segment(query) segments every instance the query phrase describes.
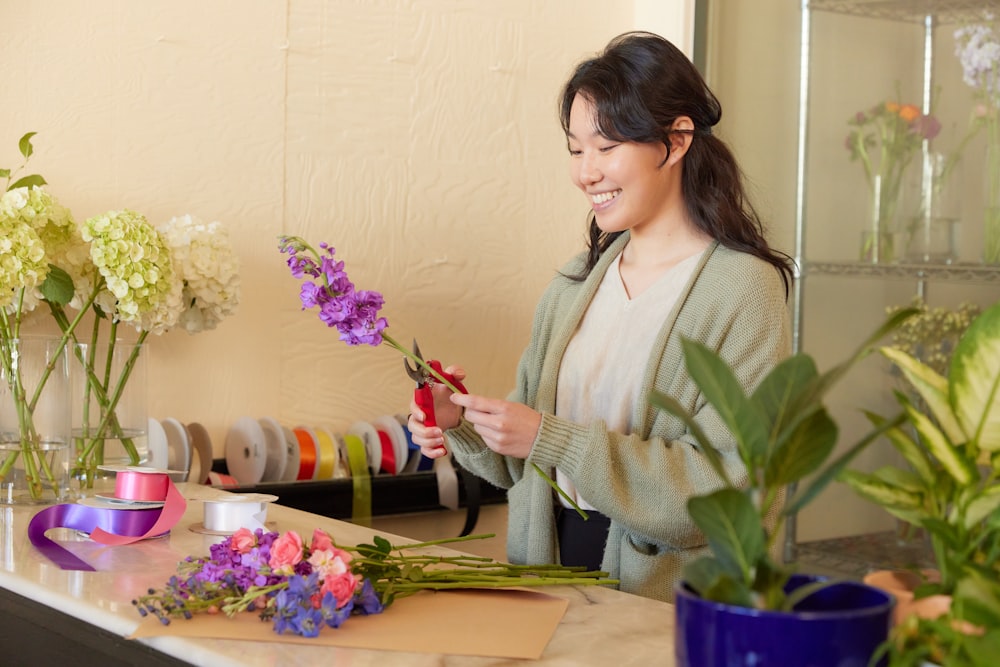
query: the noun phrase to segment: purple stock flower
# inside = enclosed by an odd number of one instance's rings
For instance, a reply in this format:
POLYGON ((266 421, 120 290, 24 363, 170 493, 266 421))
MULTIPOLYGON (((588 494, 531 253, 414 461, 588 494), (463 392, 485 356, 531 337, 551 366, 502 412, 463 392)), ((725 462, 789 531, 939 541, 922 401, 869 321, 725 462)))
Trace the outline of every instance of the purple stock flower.
POLYGON ((344 262, 335 258, 335 249, 326 243, 320 243, 318 252, 300 237, 280 237, 279 250, 290 255, 287 261, 293 276, 298 279, 310 276, 322 279, 315 281, 305 280, 300 289, 300 300, 303 309, 318 308, 319 318, 329 327, 337 329, 341 340, 352 346, 363 344, 377 346, 385 340, 382 333, 388 326, 386 319, 377 314, 385 302, 382 294, 376 291, 356 290, 344 269, 344 262))

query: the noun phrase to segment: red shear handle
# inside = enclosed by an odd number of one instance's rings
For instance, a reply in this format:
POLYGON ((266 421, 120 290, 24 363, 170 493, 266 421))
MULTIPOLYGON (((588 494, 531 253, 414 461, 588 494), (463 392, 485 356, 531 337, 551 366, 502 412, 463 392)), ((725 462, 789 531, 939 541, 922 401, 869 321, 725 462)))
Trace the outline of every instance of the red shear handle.
MULTIPOLYGON (((432 375, 427 383, 416 388, 414 392, 414 399, 417 405, 425 415, 424 424, 429 427, 437 426, 435 413, 434 400, 431 388, 432 386, 431 382, 437 381, 432 375)), ((431 360, 426 363, 462 393, 468 393, 463 384, 452 375, 444 372, 439 361, 435 360, 431 360)))
POLYGON ((441 364, 438 360, 429 360, 427 363, 448 382, 456 387, 461 392, 459 393, 467 394, 468 392, 464 385, 452 375, 443 371, 441 364))
POLYGON ((417 405, 425 415, 424 420, 425 426, 432 427, 436 426, 434 401, 430 385, 424 384, 414 390, 414 400, 417 405))

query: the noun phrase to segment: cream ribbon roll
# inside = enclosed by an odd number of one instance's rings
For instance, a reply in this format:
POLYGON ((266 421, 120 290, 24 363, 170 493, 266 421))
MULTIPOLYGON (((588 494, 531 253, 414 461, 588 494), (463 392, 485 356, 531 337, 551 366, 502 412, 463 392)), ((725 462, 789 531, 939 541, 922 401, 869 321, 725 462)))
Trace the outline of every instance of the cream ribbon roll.
POLYGON ((246 528, 252 531, 259 528, 267 531, 266 520, 268 504, 277 500, 277 496, 266 494, 235 494, 229 496, 204 500, 204 520, 202 525, 205 532, 220 533, 232 533, 241 528, 246 528))

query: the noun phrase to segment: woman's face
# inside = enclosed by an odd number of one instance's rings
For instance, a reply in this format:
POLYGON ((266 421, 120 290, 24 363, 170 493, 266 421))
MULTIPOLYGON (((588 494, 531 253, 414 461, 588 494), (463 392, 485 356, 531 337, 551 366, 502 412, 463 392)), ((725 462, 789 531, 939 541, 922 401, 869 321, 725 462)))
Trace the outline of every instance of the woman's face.
POLYGON ((607 234, 642 227, 663 219, 673 197, 679 196, 679 186, 670 188, 671 179, 678 180, 680 170, 663 163, 668 154, 665 145, 617 141, 609 139, 598 132, 593 106, 588 99, 578 94, 572 103, 567 141, 570 154, 570 173, 573 183, 585 193, 594 212, 597 225, 607 234))

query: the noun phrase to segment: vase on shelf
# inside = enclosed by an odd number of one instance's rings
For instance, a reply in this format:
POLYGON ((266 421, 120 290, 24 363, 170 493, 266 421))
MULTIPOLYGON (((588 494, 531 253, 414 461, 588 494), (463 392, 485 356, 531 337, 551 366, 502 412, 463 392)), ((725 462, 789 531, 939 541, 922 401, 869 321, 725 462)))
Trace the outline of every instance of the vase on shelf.
POLYGON ((860 258, 863 262, 876 263, 891 263, 896 259, 895 244, 897 207, 900 187, 896 179, 891 179, 877 174, 872 177, 870 185, 869 220, 868 227, 862 233, 862 244, 860 258))
POLYGON ((107 468, 144 464, 148 462, 148 422, 146 357, 144 345, 116 340, 110 343, 80 344, 73 349, 73 419, 72 423, 73 455, 72 476, 77 494, 84 495, 114 492, 116 472, 107 468))
POLYGON ((25 336, 14 339, 0 339, 2 363, 0 385, 0 504, 60 503, 66 496, 69 486, 70 434, 70 385, 68 365, 62 340, 58 337, 40 336, 25 336))
POLYGON ((906 219, 898 235, 897 250, 902 261, 914 263, 930 263, 949 264, 957 259, 957 246, 961 207, 961 199, 955 185, 963 181, 957 173, 961 163, 939 152, 928 152, 923 155, 920 169, 911 180, 908 189, 906 211, 912 211, 906 219))

